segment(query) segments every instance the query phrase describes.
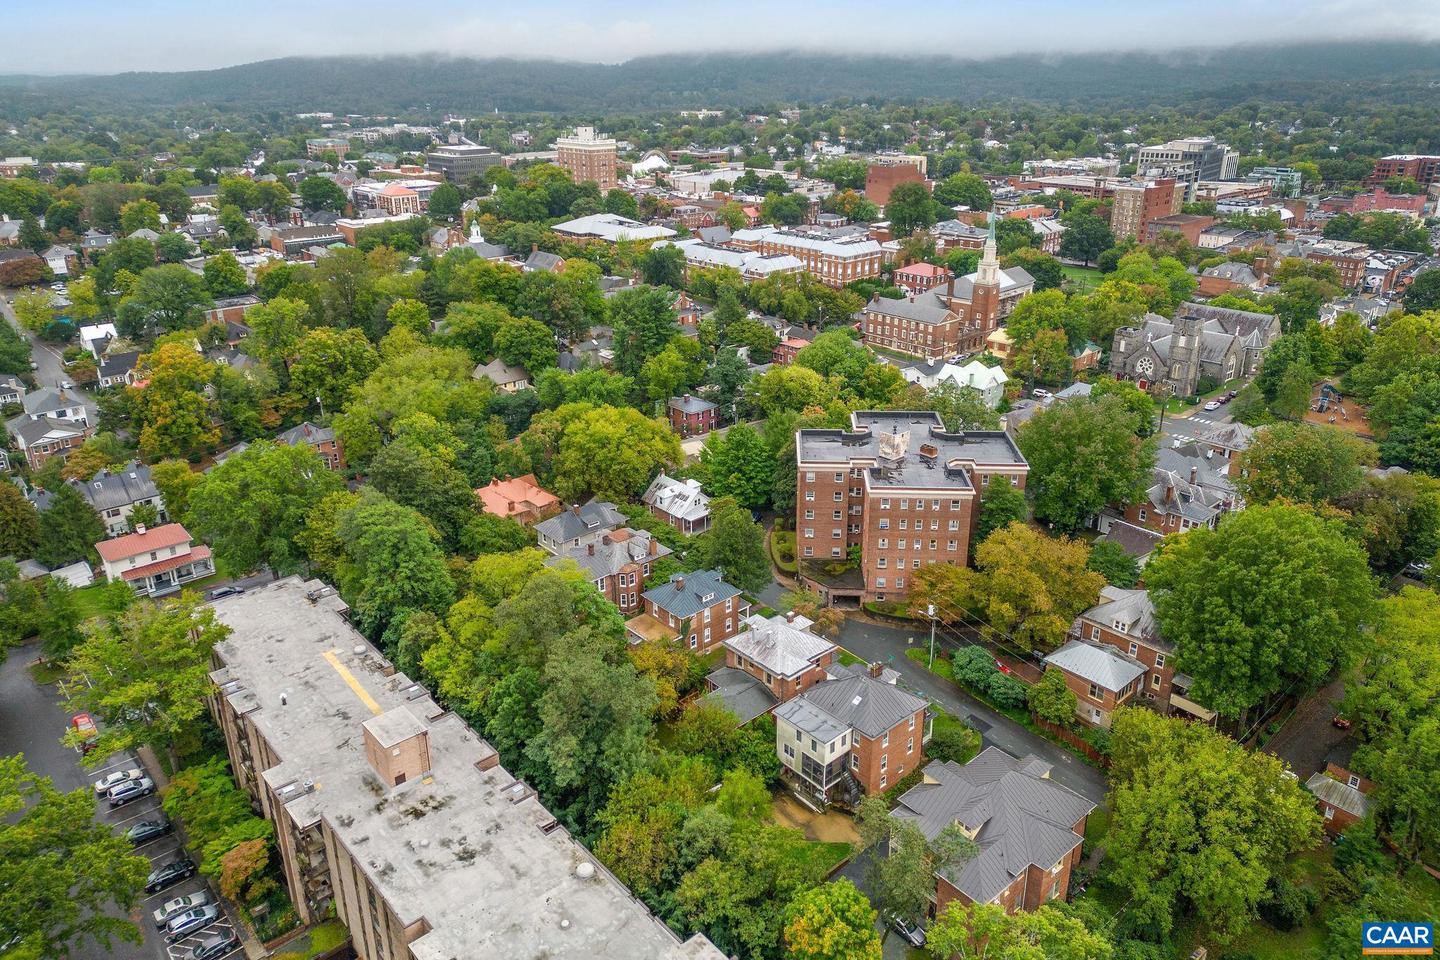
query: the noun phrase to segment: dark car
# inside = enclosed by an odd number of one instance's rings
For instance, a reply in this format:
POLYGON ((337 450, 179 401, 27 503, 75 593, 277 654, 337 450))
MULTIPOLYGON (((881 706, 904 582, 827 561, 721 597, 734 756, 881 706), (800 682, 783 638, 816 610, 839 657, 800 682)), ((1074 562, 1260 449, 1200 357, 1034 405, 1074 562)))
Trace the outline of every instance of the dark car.
POLYGON ((149 874, 145 888, 146 894, 152 894, 168 888, 194 875, 196 871, 196 867, 193 861, 187 858, 182 858, 157 868, 149 874))
POLYGON ((207 933, 202 936, 196 944, 184 956, 184 960, 214 960, 225 955, 239 946, 240 941, 234 932, 230 930, 207 933))
POLYGON ((185 912, 172 919, 167 925, 166 941, 172 943, 182 940, 215 922, 220 916, 220 911, 216 906, 206 905, 185 912))
POLYGON ((214 589, 210 591, 208 597, 213 600, 229 596, 244 594, 245 588, 234 585, 226 585, 214 589))
POLYGON ((173 829, 173 825, 167 820, 163 818, 148 820, 143 820, 133 825, 126 831, 125 836, 132 844, 141 844, 170 833, 173 829))

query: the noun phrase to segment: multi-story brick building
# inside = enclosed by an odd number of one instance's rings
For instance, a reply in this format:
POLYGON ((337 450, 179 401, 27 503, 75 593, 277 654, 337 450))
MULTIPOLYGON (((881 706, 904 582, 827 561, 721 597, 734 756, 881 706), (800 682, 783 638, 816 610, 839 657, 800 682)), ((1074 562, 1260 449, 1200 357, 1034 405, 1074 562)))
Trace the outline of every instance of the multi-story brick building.
POLYGON ((617 527, 601 533, 594 537, 585 537, 578 546, 563 545, 552 551, 555 555, 546 561, 546 566, 557 566, 568 561, 574 563, 586 573, 604 597, 617 606, 622 614, 629 616, 642 608, 641 592, 646 578, 650 575, 653 562, 673 552, 647 531, 637 531, 627 527, 617 527))
POLYGON ((732 711, 743 724, 800 694, 810 687, 829 678, 828 668, 837 661, 837 645, 811 632, 812 621, 793 612, 767 617, 757 614, 745 618, 740 632, 724 641, 726 662, 707 677, 711 691, 710 699, 722 704, 732 711))
POLYGON ((617 144, 614 139, 599 137, 593 127, 583 126, 576 128, 573 136, 556 138, 557 165, 570 172, 576 184, 592 180, 603 192, 618 187, 617 166, 617 144))
POLYGON ((593 499, 583 505, 575 505, 539 523, 534 526, 539 546, 552 554, 559 554, 563 551, 583 548, 585 544, 598 541, 602 535, 624 525, 626 518, 613 503, 593 499))
POLYGON ((1440 156, 1432 155, 1391 155, 1376 160, 1371 174, 1365 181, 1367 185, 1377 185, 1392 177, 1411 177, 1423 188, 1427 188, 1440 180, 1440 156))
POLYGON ((1377 785, 1332 759, 1327 759, 1325 770, 1314 773, 1304 785, 1314 795, 1323 820, 1323 826, 1327 834, 1335 836, 1364 819, 1369 810, 1369 799, 1377 785))
MULTIPOLYGON (((1154 608, 1146 589, 1128 590, 1105 585, 1098 603, 1084 612, 1077 620, 1074 633, 1089 644, 1108 646, 1143 668, 1138 685, 1133 692, 1135 701, 1153 706, 1160 711, 1210 721, 1215 713, 1187 698, 1191 679, 1176 672, 1174 646, 1160 634, 1154 608)), ((1083 719, 1094 719, 1085 712, 1089 690, 1076 690, 1080 704, 1077 711, 1083 719)))
POLYGON ((1192 214, 1176 213, 1151 219, 1147 221, 1142 241, 1148 244, 1154 243, 1167 233, 1178 233, 1192 246, 1199 246, 1201 233, 1216 222, 1214 217, 1192 214))
POLYGON ((718 409, 716 404, 690 394, 670 398, 667 407, 671 427, 682 437, 688 437, 704 435, 715 429, 718 424, 718 409))
POLYGON ((924 174, 916 164, 902 161, 871 163, 866 173, 865 195, 868 200, 882 208, 887 204, 895 188, 904 183, 914 183, 925 184, 924 174))
POLYGON ((1151 221, 1179 214, 1184 201, 1184 188, 1171 178, 1162 178, 1155 180, 1126 182, 1114 185, 1111 216, 1111 232, 1118 239, 1130 238, 1140 240, 1146 237, 1148 225, 1151 221))
POLYGON ((739 589, 725 582, 717 570, 702 570, 689 573, 675 574, 665 583, 642 593, 643 612, 626 622, 632 643, 660 639, 677 641, 699 654, 705 654, 739 630, 750 609, 739 589))
POLYGON ((886 256, 881 244, 862 231, 857 233, 853 228, 831 229, 813 227, 778 230, 768 228, 737 232, 732 243, 754 243, 759 251, 766 255, 787 254, 799 260, 806 271, 826 285, 840 287, 857 280, 880 276, 886 256))
POLYGON ((991 218, 978 270, 959 279, 951 278, 941 285, 899 300, 876 296, 866 305, 861 334, 866 344, 921 357, 928 360, 984 349, 985 340, 1013 310, 1016 303, 1034 290, 1034 279, 1022 268, 1001 269, 996 250, 994 222, 991 218))
POLYGON ((291 577, 215 601, 215 615, 231 634, 214 648, 210 710, 222 733, 236 782, 274 829, 274 846, 286 890, 302 925, 333 916, 343 923, 359 960, 449 960, 453 958, 541 956, 565 960, 721 960, 723 956, 700 934, 683 943, 576 841, 527 786, 502 768, 497 751, 457 715, 438 706, 425 689, 396 668, 346 622, 346 606, 332 587, 291 577))
POLYGON ((927 702, 881 679, 882 665, 877 663, 852 673, 840 669, 841 677, 817 683, 775 708, 777 753, 786 774, 822 802, 881 792, 924 763, 924 744, 929 741, 932 729, 927 702))
POLYGON ((24 454, 29 467, 33 470, 38 470, 51 458, 56 456, 65 457, 73 450, 81 446, 92 434, 91 428, 82 421, 60 420, 47 416, 37 418, 18 417, 8 422, 7 427, 17 446, 24 454))
POLYGON ((964 766, 951 761, 934 761, 924 768, 923 781, 902 796, 892 815, 915 825, 931 841, 953 823, 975 842, 979 852, 961 864, 946 865, 937 871, 933 910, 937 915, 949 903, 998 905, 1007 913, 1034 910, 1045 903, 1067 899, 1072 871, 1080 861, 1085 824, 1095 805, 1050 778, 1051 765, 1033 755, 1017 759, 991 745, 964 766))
POLYGON ((954 274, 947 268, 922 261, 898 268, 894 272, 894 283, 908 294, 915 295, 942 285, 954 279, 954 274))
POLYGON ((933 563, 965 564, 980 500, 992 483, 1023 489, 1029 467, 1011 437, 1003 431, 946 432, 939 415, 933 412, 869 411, 852 413, 852 430, 808 429, 797 431, 796 541, 802 563, 842 560, 852 545, 861 549, 858 586, 810 583, 832 600, 843 597, 875 601, 904 597, 914 571, 933 563))
POLYGON ((275 442, 289 446, 305 445, 310 447, 322 460, 329 470, 343 471, 346 467, 343 448, 333 428, 319 426, 307 421, 279 434, 275 442))
POLYGON ((1143 690, 1145 667, 1137 660, 1109 646, 1082 640, 1072 640, 1045 657, 1046 670, 1059 670, 1077 700, 1076 714, 1084 722, 1092 726, 1109 729, 1114 711, 1123 706, 1130 705, 1137 692, 1143 690))
POLYGON ((1338 271, 1341 285, 1348 289, 1359 289, 1365 280, 1367 266, 1373 252, 1365 243, 1357 241, 1325 240, 1297 252, 1305 259, 1332 264, 1338 271))
POLYGON ((306 146, 307 156, 311 158, 317 158, 332 152, 342 158, 349 152, 350 144, 348 138, 312 138, 306 140, 306 146))
POLYGON ((794 362, 798 352, 809 345, 809 341, 796 337, 792 337, 781 341, 774 349, 772 353, 772 360, 774 364, 782 366, 794 362))

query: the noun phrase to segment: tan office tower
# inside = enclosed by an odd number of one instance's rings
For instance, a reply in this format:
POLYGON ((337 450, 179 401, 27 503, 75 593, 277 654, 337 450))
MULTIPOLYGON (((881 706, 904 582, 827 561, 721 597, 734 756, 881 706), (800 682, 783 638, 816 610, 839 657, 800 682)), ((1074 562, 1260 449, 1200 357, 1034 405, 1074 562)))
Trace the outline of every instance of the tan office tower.
POLYGON ((617 170, 617 145, 614 139, 597 137, 594 127, 577 127, 574 136, 557 138, 556 143, 558 165, 571 173, 575 182, 594 181, 603 192, 618 187, 617 170))

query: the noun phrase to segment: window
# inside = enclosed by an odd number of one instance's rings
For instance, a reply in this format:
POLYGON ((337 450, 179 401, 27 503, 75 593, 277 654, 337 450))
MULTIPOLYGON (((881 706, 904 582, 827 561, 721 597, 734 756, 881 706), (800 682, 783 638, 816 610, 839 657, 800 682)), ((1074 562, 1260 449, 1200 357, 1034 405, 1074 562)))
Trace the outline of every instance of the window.
POLYGON ((833 495, 833 501, 839 502, 843 500, 844 495, 844 491, 840 490, 836 490, 833 495))
POLYGON ((883 734, 882 739, 882 748, 888 748, 889 742, 889 735, 888 731, 883 734))
POLYGON ((1324 819, 1328 821, 1334 818, 1334 808, 1327 806, 1325 810, 1324 819))
POLYGON ((1147 511, 1141 508, 1138 513, 1138 518, 1141 522, 1145 522, 1147 518, 1147 511))
POLYGON ((938 531, 939 527, 939 521, 933 518, 930 522, 930 527, 928 528, 932 531, 938 531))
POLYGON ((840 547, 832 547, 832 557, 839 557, 843 554, 840 547))
POLYGON ((907 755, 913 753, 914 749, 914 740, 913 736, 908 738, 907 739, 907 755))
POLYGON ((817 749, 817 741, 812 737, 810 740, 810 749, 813 754, 817 749))
POLYGON ((802 738, 801 730, 796 730, 795 738, 797 742, 801 742, 802 738))
POLYGON ((930 539, 929 544, 929 549, 933 551, 933 550, 937 549, 938 543, 937 539, 930 539))
POLYGON ((1358 789, 1360 786, 1360 778, 1356 775, 1351 774, 1348 779, 1348 786, 1354 789, 1358 789))
POLYGON ((884 530, 889 529, 889 520, 884 518, 883 518, 878 521, 878 529, 884 530))
POLYGON ((1089 683, 1089 697, 1096 700, 1103 700, 1103 693, 1096 683, 1089 683))
POLYGON ((1156 664, 1155 664, 1157 668, 1163 668, 1165 665, 1166 659, 1165 655, 1161 654, 1157 654, 1156 659, 1156 664))
POLYGON ((1018 488, 1019 484, 1019 476, 1010 476, 1010 486, 1018 488))
POLYGON ((813 502, 815 499, 815 491, 807 489, 805 492, 805 500, 808 502, 813 502))
POLYGON ((956 511, 960 510, 961 500, 955 499, 950 501, 950 511, 956 511))
POLYGON ((1129 643, 1129 654, 1133 656, 1137 655, 1138 651, 1138 644, 1133 641, 1129 643))
POLYGON ((859 761, 858 754, 852 754, 851 765, 852 770, 859 770, 859 761))
POLYGON ((883 589, 886 585, 884 577, 879 577, 876 581, 876 586, 883 589))
POLYGON ((804 539, 814 539, 814 531, 812 527, 808 527, 804 529, 804 539))
POLYGON ((814 509, 807 509, 804 514, 804 519, 809 520, 814 520, 814 509))
POLYGON ((1091 624, 1091 638, 1097 640, 1100 638, 1100 627, 1097 625, 1091 624))
POLYGON ((842 528, 836 527, 832 529, 832 539, 841 539, 842 533, 842 528))
POLYGON ((931 509, 934 511, 940 511, 940 502, 937 498, 931 501, 931 509))
POLYGON ((953 552, 957 550, 957 546, 958 542, 954 539, 949 539, 947 542, 947 549, 949 552, 953 552))
POLYGON ((877 559, 877 567, 880 569, 886 569, 888 566, 888 559, 882 556, 877 559))
POLYGON ((813 472, 806 472, 805 477, 806 482, 814 482, 816 478, 816 474, 813 472))
POLYGON ((794 752, 792 746, 787 743, 783 745, 784 751, 785 756, 792 759, 794 758, 794 752))
POLYGON ((886 510, 890 509, 890 500, 887 498, 882 498, 880 501, 880 509, 886 510))
POLYGON ((726 599, 725 606, 725 612, 732 612, 733 608, 733 602, 734 598, 732 597, 726 599))
POLYGON ((950 520, 948 526, 948 530, 954 532, 959 530, 959 524, 958 520, 950 520))
POLYGON ((884 789, 887 785, 887 776, 882 773, 879 783, 880 788, 884 789))
POLYGON ((908 730, 913 731, 915 728, 915 717, 912 713, 908 720, 908 730))
POLYGON ((896 589, 903 589, 905 586, 905 578, 901 577, 897 577, 895 580, 895 585, 896 589))
POLYGON ((903 511, 904 510, 909 510, 910 502, 908 498, 902 498, 899 503, 899 509, 903 511))
POLYGON ((903 550, 906 549, 907 542, 907 538, 899 538, 897 541, 897 549, 903 550))
POLYGON ((804 556, 809 557, 813 557, 813 547, 807 545, 804 549, 804 556))
POLYGON ((837 521, 841 519, 842 512, 838 509, 832 511, 832 519, 837 521))
POLYGON ((878 549, 888 549, 888 538, 879 538, 878 543, 878 549))
POLYGON ((1152 676, 1152 687, 1159 688, 1162 682, 1161 675, 1155 672, 1152 676))
POLYGON ((981 486, 984 487, 988 486, 989 476, 987 475, 982 475, 980 479, 981 481, 981 486))
POLYGON ((899 521, 899 529, 903 530, 908 529, 908 519, 902 517, 899 521))

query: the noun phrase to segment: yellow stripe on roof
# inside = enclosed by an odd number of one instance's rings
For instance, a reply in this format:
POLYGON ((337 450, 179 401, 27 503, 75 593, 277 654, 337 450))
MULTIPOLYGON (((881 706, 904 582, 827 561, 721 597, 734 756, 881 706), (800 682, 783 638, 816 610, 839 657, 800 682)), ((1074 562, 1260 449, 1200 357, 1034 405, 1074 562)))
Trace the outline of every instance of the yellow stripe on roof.
POLYGON ((325 658, 361 701, 370 709, 373 714, 378 715, 382 713, 382 709, 370 694, 364 688, 353 674, 340 660, 337 651, 331 650, 324 653, 325 658))

